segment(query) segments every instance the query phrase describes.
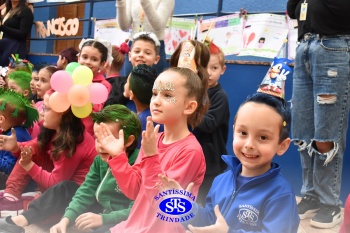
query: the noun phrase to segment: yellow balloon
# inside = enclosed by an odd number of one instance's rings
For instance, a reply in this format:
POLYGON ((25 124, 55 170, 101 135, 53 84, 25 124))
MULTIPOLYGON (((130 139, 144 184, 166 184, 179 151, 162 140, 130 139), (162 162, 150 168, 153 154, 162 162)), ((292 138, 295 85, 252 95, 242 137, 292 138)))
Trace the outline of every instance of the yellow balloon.
POLYGON ((92 105, 91 103, 87 103, 86 105, 80 107, 72 105, 71 108, 74 115, 79 118, 84 118, 88 116, 89 116, 89 115, 92 111, 92 105))
POLYGON ((74 84, 81 84, 86 86, 90 84, 92 84, 91 83, 93 79, 93 73, 91 69, 86 66, 83 65, 76 67, 73 72, 72 75, 72 76, 74 84))

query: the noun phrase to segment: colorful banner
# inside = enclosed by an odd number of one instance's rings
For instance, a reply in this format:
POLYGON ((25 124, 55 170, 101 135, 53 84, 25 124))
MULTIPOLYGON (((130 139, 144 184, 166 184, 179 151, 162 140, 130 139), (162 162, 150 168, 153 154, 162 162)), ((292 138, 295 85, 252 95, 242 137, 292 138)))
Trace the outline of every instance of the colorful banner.
POLYGON ((239 55, 240 56, 256 56, 270 58, 274 58, 279 52, 285 41, 287 37, 288 31, 285 15, 263 14, 253 14, 248 16, 246 23, 245 21, 243 32, 243 48, 239 55))
POLYGON ((243 19, 238 14, 234 14, 205 20, 201 21, 203 22, 198 22, 199 26, 198 27, 198 40, 202 42, 207 35, 224 53, 226 55, 238 54, 242 48, 243 19))
POLYGON ((165 41, 164 39, 165 44, 166 54, 171 55, 175 50, 180 42, 187 40, 188 40, 195 37, 195 28, 196 24, 194 19, 176 18, 173 17, 171 22, 169 19, 165 31, 165 41))

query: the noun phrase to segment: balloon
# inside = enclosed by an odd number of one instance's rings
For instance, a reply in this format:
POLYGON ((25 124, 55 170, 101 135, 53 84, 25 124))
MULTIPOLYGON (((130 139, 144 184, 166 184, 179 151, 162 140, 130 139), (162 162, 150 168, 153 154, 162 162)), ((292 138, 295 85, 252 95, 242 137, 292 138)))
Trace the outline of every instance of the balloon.
POLYGON ((49 105, 52 110, 56 112, 63 112, 67 110, 70 106, 70 104, 67 97, 67 94, 58 92, 54 92, 49 98, 49 105))
POLYGON ((108 91, 106 87, 103 84, 99 83, 91 83, 88 87, 88 88, 90 92, 90 102, 94 103, 95 104, 100 104, 106 101, 108 96, 108 91))
POLYGON ((90 97, 90 93, 88 88, 86 86, 79 84, 74 84, 69 90, 67 95, 70 103, 71 104, 79 107, 82 106, 86 105, 89 101, 90 97))
POLYGON ((86 105, 78 107, 79 106, 76 106, 72 105, 71 108, 74 115, 79 118, 84 118, 88 116, 89 116, 89 115, 92 111, 92 105, 91 103, 87 103, 86 105))
POLYGON ((53 89, 61 93, 67 93, 69 89, 73 84, 73 80, 71 76, 67 71, 60 70, 53 73, 50 79, 50 84, 53 89))
POLYGON ((91 69, 86 66, 81 65, 81 66, 76 67, 72 74, 73 82, 76 84, 81 84, 86 86, 90 84, 92 81, 93 77, 93 73, 91 69))
POLYGON ((76 67, 77 69, 77 67, 81 65, 77 62, 71 62, 69 63, 68 64, 65 69, 67 71, 71 73, 72 74, 76 67))

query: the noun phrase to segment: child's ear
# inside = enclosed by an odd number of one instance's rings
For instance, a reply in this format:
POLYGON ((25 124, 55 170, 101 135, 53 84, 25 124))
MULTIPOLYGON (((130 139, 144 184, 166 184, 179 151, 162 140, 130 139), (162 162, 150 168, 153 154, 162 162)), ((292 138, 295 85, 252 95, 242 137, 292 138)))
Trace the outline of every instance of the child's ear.
POLYGON ((276 153, 277 155, 281 156, 286 152, 289 147, 291 140, 290 138, 286 138, 286 139, 282 141, 279 145, 279 147, 276 153))
POLYGON ((128 55, 129 60, 131 63, 131 52, 129 52, 128 55))
POLYGON ((222 68, 221 75, 223 75, 225 73, 226 69, 226 65, 225 64, 222 68))
POLYGON ((0 115, 0 123, 1 123, 5 122, 6 118, 2 115, 0 115))
POLYGON ((129 99, 132 100, 134 99, 134 96, 133 91, 130 90, 129 93, 129 99))
POLYGON ((135 136, 134 135, 130 135, 127 140, 124 144, 125 148, 129 147, 135 140, 135 136))
POLYGON ((22 96, 28 97, 29 93, 29 90, 24 90, 22 94, 24 95, 22 96))
POLYGON ((184 114, 189 115, 193 113, 196 109, 198 104, 197 101, 193 100, 189 100, 186 107, 184 111, 184 114))
POLYGON ((105 68, 105 64, 108 62, 105 61, 103 62, 101 62, 99 68, 102 69, 100 68, 104 69, 105 68))
POLYGON ((155 60, 154 63, 155 64, 157 64, 159 62, 160 58, 160 57, 161 56, 157 55, 155 60))

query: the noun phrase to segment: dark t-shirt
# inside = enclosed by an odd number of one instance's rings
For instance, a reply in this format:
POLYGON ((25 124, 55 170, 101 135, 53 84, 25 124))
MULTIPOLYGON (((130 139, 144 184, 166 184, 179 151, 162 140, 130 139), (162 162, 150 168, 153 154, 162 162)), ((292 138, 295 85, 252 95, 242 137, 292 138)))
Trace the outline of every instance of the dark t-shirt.
POLYGON ((319 34, 324 36, 337 35, 350 35, 350 0, 306 0, 307 5, 308 3, 306 21, 299 21, 301 5, 305 0, 289 0, 287 4, 287 11, 289 16, 294 19, 298 19, 298 37, 300 40, 305 33, 312 33, 319 34))

